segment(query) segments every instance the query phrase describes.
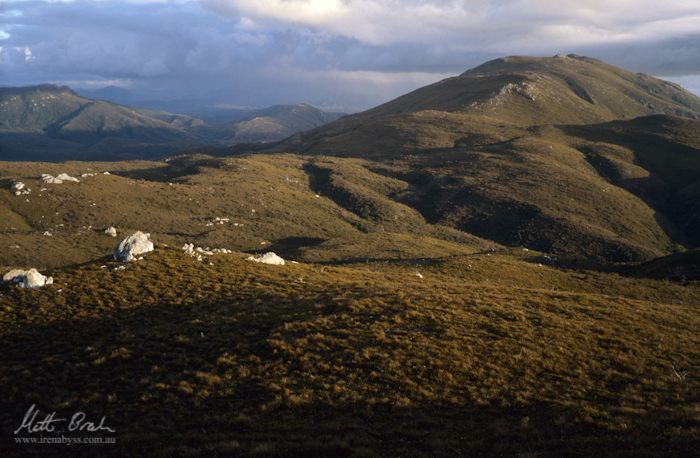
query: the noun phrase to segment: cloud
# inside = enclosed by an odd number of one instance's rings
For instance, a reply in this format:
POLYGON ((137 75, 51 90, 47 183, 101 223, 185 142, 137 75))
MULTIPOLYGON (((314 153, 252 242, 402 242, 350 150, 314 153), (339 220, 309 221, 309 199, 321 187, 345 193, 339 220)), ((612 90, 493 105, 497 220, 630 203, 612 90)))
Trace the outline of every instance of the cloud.
POLYGON ((283 0, 201 0, 203 5, 224 15, 245 15, 258 19, 309 27, 374 45, 391 45, 401 43, 426 43, 471 50, 487 48, 495 50, 521 48, 540 50, 547 49, 553 42, 567 46, 582 46, 602 43, 671 38, 697 32, 700 24, 700 3, 694 0, 679 0, 665 4, 662 9, 656 0, 581 0, 575 3, 547 0, 483 0, 463 1, 441 0, 283 0))
POLYGON ((259 105, 302 101, 349 109, 362 109, 504 54, 549 55, 565 51, 591 55, 637 71, 677 77, 700 74, 700 1, 677 0, 662 7, 649 0, 581 0, 575 3, 546 0, 200 0, 106 0, 38 1, 4 1, 0 7, 0 77, 2 84, 27 84, 51 81, 71 81, 74 85, 93 86, 119 81, 144 98, 188 98, 246 105, 259 105))

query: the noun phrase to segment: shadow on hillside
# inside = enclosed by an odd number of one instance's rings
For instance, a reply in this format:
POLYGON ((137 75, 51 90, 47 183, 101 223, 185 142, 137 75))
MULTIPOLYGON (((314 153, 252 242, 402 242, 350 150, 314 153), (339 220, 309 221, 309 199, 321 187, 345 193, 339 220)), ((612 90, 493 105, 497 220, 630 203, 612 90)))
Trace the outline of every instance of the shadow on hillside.
POLYGON ((700 250, 695 249, 657 258, 647 262, 632 266, 627 266, 621 273, 625 275, 644 278, 660 278, 683 283, 687 281, 696 281, 700 280, 700 250))
MULTIPOLYGON (((615 184, 638 196, 658 212, 657 220, 662 228, 678 243, 687 245, 687 240, 691 240, 694 244, 700 243, 700 239, 692 229, 697 221, 695 199, 684 193, 693 186, 697 186, 700 163, 700 150, 688 144, 684 137, 674 137, 674 125, 682 120, 665 116, 653 115, 625 121, 620 121, 584 126, 564 125, 556 126, 569 136, 577 137, 590 142, 613 144, 626 148, 634 153, 634 163, 649 171, 651 176, 638 179, 619 180, 617 182, 603 170, 601 174, 615 184)), ((602 161, 591 147, 582 148, 589 160, 602 161)), ((601 164, 591 164, 599 170, 601 164)))
MULTIPOLYGON (((576 406, 546 402, 519 407, 456 405, 417 401, 407 406, 317 401, 294 403, 293 398, 273 404, 275 382, 283 377, 296 377, 308 369, 290 364, 287 373, 268 372, 242 363, 255 360, 260 368, 280 359, 267 340, 274 329, 284 325, 281 311, 292 311, 299 315, 326 313, 310 303, 274 304, 280 313, 263 314, 265 306, 249 303, 208 303, 185 307, 168 304, 119 311, 101 320, 64 320, 45 325, 28 323, 0 336, 2 375, 0 423, 4 434, 0 447, 3 456, 196 456, 423 456, 427 457, 490 456, 692 456, 697 449, 697 441, 687 436, 671 439, 663 435, 669 425, 687 426, 666 411, 633 416, 628 428, 621 433, 593 426, 576 406), (45 414, 55 410, 58 417, 68 417, 79 410, 115 429, 115 445, 86 445, 16 446, 12 435, 32 403, 45 414), (233 375, 222 389, 218 381, 228 373, 233 375)), ((320 390, 333 398, 331 387, 296 386, 293 391, 320 390)), ((113 434, 101 433, 56 433, 70 436, 109 437, 113 434)), ((381 384, 367 376, 366 384, 381 384)), ((387 394, 399 388, 386 385, 387 394)))
POLYGON ((202 167, 210 167, 217 168, 221 166, 221 160, 212 158, 207 159, 192 157, 183 157, 168 161, 163 163, 163 166, 141 169, 113 172, 113 174, 132 179, 160 182, 167 182, 187 176, 195 175, 200 173, 202 167))

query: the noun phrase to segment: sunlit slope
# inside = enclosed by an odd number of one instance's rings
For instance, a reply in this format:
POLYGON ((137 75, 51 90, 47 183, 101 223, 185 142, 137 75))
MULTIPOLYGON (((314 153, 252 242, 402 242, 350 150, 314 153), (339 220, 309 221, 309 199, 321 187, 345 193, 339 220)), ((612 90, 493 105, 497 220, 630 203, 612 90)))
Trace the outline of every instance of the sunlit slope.
MULTIPOLYGON (((251 251, 275 250, 285 255, 335 239, 365 246, 355 254, 344 251, 344 258, 385 257, 393 234, 397 234, 395 246, 411 247, 411 252, 424 257, 484 249, 497 245, 452 228, 428 223, 417 210, 392 198, 392 193, 408 188, 407 183, 370 172, 362 161, 348 160, 337 164, 317 162, 315 158, 289 155, 263 155, 235 158, 184 157, 167 162, 136 162, 47 164, 43 163, 4 163, 0 168, 0 207, 7 216, 0 226, 4 246, 0 256, 0 266, 25 265, 39 267, 52 267, 91 260, 111 252, 118 240, 103 234, 105 228, 115 226, 122 237, 130 231, 143 230, 174 246, 192 242, 199 245, 251 251), (46 184, 37 179, 41 173, 55 174, 66 172, 79 177, 88 172, 96 175, 80 177, 81 183, 46 184), (28 196, 16 196, 8 189, 14 180, 22 180, 33 191, 28 196), (324 181, 324 169, 330 165, 335 175, 324 181), (215 218, 229 218, 228 223, 214 224, 215 218)), ((329 250, 324 259, 339 259, 329 250)))

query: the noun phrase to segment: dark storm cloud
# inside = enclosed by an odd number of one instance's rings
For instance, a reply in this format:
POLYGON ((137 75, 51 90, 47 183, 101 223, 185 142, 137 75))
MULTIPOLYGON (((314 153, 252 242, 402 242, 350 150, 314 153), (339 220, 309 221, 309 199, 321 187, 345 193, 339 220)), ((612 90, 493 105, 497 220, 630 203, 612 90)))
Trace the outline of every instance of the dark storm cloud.
POLYGON ((549 55, 560 52, 575 52, 594 56, 628 68, 695 84, 700 66, 700 3, 680 0, 662 8, 649 0, 581 0, 573 7, 567 2, 524 0, 423 1, 419 0, 305 0, 99 1, 5 1, 0 9, 0 58, 2 83, 17 85, 59 80, 78 86, 122 85, 140 93, 143 98, 204 98, 214 102, 255 105, 302 101, 349 109, 362 108, 503 54, 549 55))

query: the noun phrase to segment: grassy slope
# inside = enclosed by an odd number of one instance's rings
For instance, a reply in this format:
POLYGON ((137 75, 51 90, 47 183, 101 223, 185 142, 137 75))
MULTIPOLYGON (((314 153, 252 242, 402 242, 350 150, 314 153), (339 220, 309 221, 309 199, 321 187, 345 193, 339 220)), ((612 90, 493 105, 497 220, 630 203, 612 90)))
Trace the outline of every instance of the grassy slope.
MULTIPOLYGON (((3 210, 7 215, 3 230, 9 248, 0 259, 0 264, 54 267, 69 262, 85 262, 104 252, 114 241, 101 232, 114 224, 121 232, 143 229, 158 235, 164 242, 179 245, 192 241, 204 246, 218 246, 249 251, 271 246, 284 253, 304 253, 306 248, 328 242, 337 249, 340 244, 371 243, 362 256, 373 258, 372 251, 383 249, 380 235, 373 238, 363 234, 395 234, 391 240, 405 249, 416 243, 410 237, 435 239, 426 243, 436 248, 437 239, 449 244, 441 250, 456 250, 454 242, 482 248, 496 245, 474 237, 470 233, 511 245, 524 246, 566 256, 629 260, 656 257, 674 250, 673 236, 686 240, 674 224, 653 211, 651 198, 648 204, 598 174, 580 143, 588 140, 578 139, 571 145, 560 144, 554 132, 507 142, 496 151, 475 152, 465 149, 380 161, 312 156, 260 155, 231 158, 184 157, 167 162, 77 163, 57 164, 19 163, 2 165, 0 178, 7 189, 15 178, 23 181, 35 192, 18 198, 7 191, 0 195, 3 210), (41 174, 100 172, 108 169, 114 173, 87 177, 80 184, 45 185, 36 178, 41 174), (205 226, 214 217, 231 217, 230 225, 205 226), (48 241, 57 248, 41 252, 48 241), (41 235, 50 230, 52 238, 41 235)), ((330 260, 336 255, 330 251, 321 257, 316 249, 313 260, 330 260)), ((430 252, 422 245, 417 251, 430 252)))
POLYGON ((700 123, 679 118, 652 116, 625 122, 616 122, 587 126, 572 126, 562 127, 563 131, 572 137, 569 142, 584 153, 599 173, 613 184, 630 191, 668 217, 677 228, 682 231, 691 246, 697 246, 700 240, 697 228, 700 221, 700 208, 698 204, 700 196, 700 123))
POLYGON ((616 124, 626 135, 606 131, 605 125, 597 128, 572 126, 559 128, 542 127, 525 129, 468 115, 440 112, 420 112, 363 125, 346 134, 319 140, 310 146, 312 152, 358 156, 369 155, 372 171, 404 180, 409 188, 399 197, 402 201, 417 209, 430 221, 437 221, 498 242, 572 255, 617 260, 641 260, 671 252, 677 243, 692 247, 696 199, 686 198, 698 192, 695 180, 699 155, 696 141, 686 133, 697 131, 698 122, 662 117, 651 119, 659 123, 677 123, 680 127, 665 134, 648 129, 644 140, 639 140, 641 120, 616 124))
MULTIPOLYGON (((202 157, 177 159, 170 162, 67 163, 63 164, 5 163, 0 166, 0 182, 6 190, 0 193, 0 207, 9 216, 1 225, 4 246, 0 258, 0 266, 24 265, 45 268, 88 261, 100 256, 114 247, 116 240, 101 233, 106 227, 116 226, 120 234, 136 230, 147 230, 164 242, 177 246, 190 241, 200 245, 250 251, 273 248, 285 254, 329 240, 342 239, 346 244, 364 240, 368 257, 383 249, 381 238, 364 237, 369 233, 401 233, 395 244, 405 246, 437 243, 437 238, 444 241, 442 252, 463 249, 456 241, 481 249, 496 245, 447 227, 430 225, 414 210, 382 195, 402 182, 366 171, 358 161, 342 161, 334 167, 347 175, 341 184, 348 186, 356 179, 364 177, 367 181, 358 183, 337 203, 331 190, 320 189, 310 166, 316 159, 286 154, 220 159, 202 157), (57 174, 63 172, 78 176, 84 173, 99 172, 77 184, 46 185, 37 178, 42 173, 57 174), (8 190, 13 179, 21 179, 33 192, 28 196, 15 196, 8 190), (230 224, 210 226, 205 225, 215 217, 229 217, 230 224), (374 214, 365 214, 354 204, 354 200, 362 201, 374 214), (43 236, 44 231, 51 231, 52 237, 43 236), (107 169, 112 175, 101 175, 107 169)), ((334 256, 330 250, 325 256, 334 256)))
MULTIPOLYGON (((528 127, 481 114, 428 110, 383 117, 326 135, 311 132, 307 150, 367 158, 288 155, 257 155, 232 158, 184 157, 169 162, 4 164, 0 168, 0 267, 37 267, 55 277, 56 284, 36 292, 0 286, 0 397, 2 430, 11 430, 30 404, 65 414, 81 409, 94 416, 105 415, 118 432, 118 445, 99 449, 102 454, 160 456, 444 456, 467 455, 544 456, 689 456, 700 446, 698 306, 700 298, 694 251, 624 268, 571 261, 520 248, 508 249, 470 234, 581 258, 642 259, 670 252, 677 242, 692 244, 693 205, 673 196, 696 196, 697 123, 659 116, 590 126, 528 127), (120 272, 107 256, 124 233, 138 229, 152 232, 158 250, 120 272), (235 254, 213 256, 209 265, 184 256, 178 247, 187 242, 235 249, 235 254), (113 174, 88 177, 78 184, 42 185, 36 178, 41 173, 105 171, 113 174), (273 250, 302 263, 276 267, 244 262, 244 252, 273 250), (34 193, 16 197, 7 190, 13 179, 23 179, 34 193), (107 225, 116 225, 121 236, 114 240, 101 232, 107 225), (676 273, 684 268, 681 282, 650 279, 676 273), (206 226, 216 216, 232 218, 228 225, 206 226)), ((94 454, 95 448, 57 450, 55 446, 35 453, 94 454)), ((19 456, 27 452, 4 442, 0 449, 19 456)), ((526 85, 503 94, 524 99, 526 85)), ((578 100, 595 88, 570 88, 578 100)))
MULTIPOLYGON (((522 249, 506 249, 440 224, 431 224, 413 207, 400 203, 412 189, 404 180, 390 177, 402 163, 291 155, 255 156, 232 158, 185 157, 168 162, 109 163, 111 174, 88 177, 78 184, 42 185, 34 178, 40 173, 104 171, 106 163, 2 164, 2 184, 21 177, 33 190, 28 199, 2 191, 1 243, 22 248, 0 250, 0 266, 37 267, 56 278, 54 285, 35 292, 0 286, 0 391, 3 405, 0 421, 7 431, 31 404, 63 414, 82 409, 94 416, 106 415, 117 431, 118 445, 100 448, 100 454, 164 456, 374 456, 499 454, 639 456, 688 455, 697 445, 700 406, 697 401, 699 285, 695 282, 675 283, 595 270, 522 249), (101 233, 105 226, 114 224, 123 233, 137 229, 152 232, 157 250, 121 272, 107 256, 118 241, 101 233), (245 263, 243 253, 213 256, 209 265, 184 256, 178 247, 186 242, 251 251, 274 250, 301 263, 278 267, 245 263), (229 225, 205 226, 209 218, 231 217, 229 225)), ((57 450, 53 445, 45 453, 94 453, 95 448, 57 450)), ((9 454, 24 454, 6 442, 0 445, 9 454)))
POLYGON ((41 409, 69 412, 79 409, 106 417, 117 431, 118 445, 100 448, 102 454, 163 456, 307 456, 448 456, 473 454, 603 456, 688 455, 697 444, 700 409, 696 395, 700 341, 697 334, 700 288, 658 281, 622 279, 614 275, 538 266, 535 254, 494 253, 455 257, 430 263, 412 261, 334 266, 303 264, 274 267, 244 262, 238 254, 214 256, 210 267, 159 245, 157 251, 122 271, 99 268, 103 261, 55 271, 56 284, 36 293, 3 287, 0 298, 2 365, 3 424, 11 426, 34 401, 41 409))

